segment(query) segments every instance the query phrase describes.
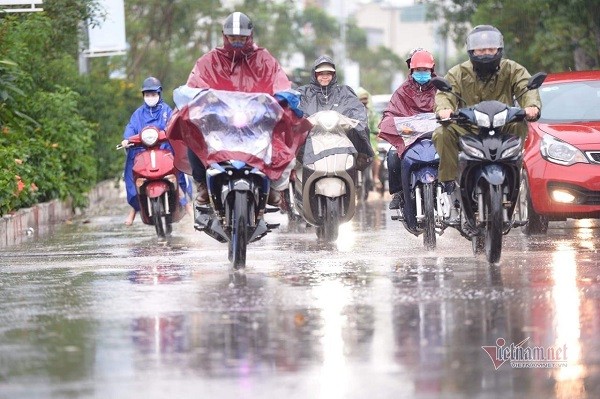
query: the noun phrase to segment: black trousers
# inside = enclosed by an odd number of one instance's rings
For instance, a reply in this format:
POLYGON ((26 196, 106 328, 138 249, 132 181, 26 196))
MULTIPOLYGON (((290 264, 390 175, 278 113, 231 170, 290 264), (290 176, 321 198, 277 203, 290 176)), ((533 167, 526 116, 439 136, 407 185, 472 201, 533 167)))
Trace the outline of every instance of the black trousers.
POLYGON ((391 195, 402 190, 401 181, 401 159, 398 157, 396 148, 393 148, 388 151, 387 156, 388 173, 389 183, 389 191, 391 195))
POLYGON ((187 153, 190 164, 192 168, 192 176, 195 181, 202 183, 206 183, 206 168, 202 162, 192 150, 188 148, 188 153, 187 153))

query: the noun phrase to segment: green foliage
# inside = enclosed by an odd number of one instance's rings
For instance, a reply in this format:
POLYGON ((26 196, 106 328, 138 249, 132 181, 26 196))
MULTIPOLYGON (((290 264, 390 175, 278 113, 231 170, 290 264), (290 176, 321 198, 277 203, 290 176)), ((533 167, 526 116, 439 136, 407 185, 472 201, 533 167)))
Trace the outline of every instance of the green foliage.
POLYGON ((77 35, 69 35, 69 26, 77 28, 83 15, 88 16, 92 1, 58 1, 48 2, 47 12, 5 16, 0 18, 0 216, 19 208, 30 206, 40 201, 71 198, 75 207, 85 205, 85 194, 101 177, 114 176, 117 169, 122 169, 122 161, 113 147, 119 142, 131 109, 127 93, 132 91, 128 85, 108 79, 107 68, 92 77, 81 77, 78 72, 76 55, 77 35), (61 4, 64 8, 51 9, 61 4))
POLYGON ((425 0, 428 4, 428 18, 432 20, 438 19, 442 21, 441 30, 461 48, 470 26, 481 24, 491 24, 501 30, 505 38, 506 56, 524 65, 531 71, 543 70, 549 72, 571 70, 600 69, 600 10, 597 0, 507 0, 500 2, 496 0, 451 0, 442 5, 437 0, 425 0))

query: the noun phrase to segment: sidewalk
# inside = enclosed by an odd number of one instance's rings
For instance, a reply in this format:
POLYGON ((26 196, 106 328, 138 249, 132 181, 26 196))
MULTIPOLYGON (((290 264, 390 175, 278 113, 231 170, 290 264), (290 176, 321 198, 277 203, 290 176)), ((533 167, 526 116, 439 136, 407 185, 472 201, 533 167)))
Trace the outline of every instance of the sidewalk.
MULTIPOLYGON (((26 241, 43 235, 51 231, 51 227, 59 224, 71 219, 81 213, 81 210, 73 210, 70 202, 62 202, 58 200, 54 200, 49 202, 38 204, 30 208, 21 209, 13 214, 3 216, 0 220, 0 248, 22 243, 26 241)), ((89 203, 89 207, 93 207, 110 200, 119 198, 122 188, 115 186, 115 180, 108 180, 100 183, 88 193, 89 203)))

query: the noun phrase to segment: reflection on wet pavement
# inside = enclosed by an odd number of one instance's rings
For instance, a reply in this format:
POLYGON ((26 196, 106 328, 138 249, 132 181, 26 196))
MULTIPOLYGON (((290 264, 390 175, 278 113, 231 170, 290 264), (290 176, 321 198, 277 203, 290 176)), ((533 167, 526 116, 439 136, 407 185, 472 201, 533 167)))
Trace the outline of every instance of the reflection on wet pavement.
POLYGON ((159 243, 148 226, 137 224, 128 229, 120 225, 122 217, 99 215, 86 224, 66 226, 50 238, 1 251, 0 266, 0 397, 20 398, 61 397, 167 397, 270 398, 435 398, 440 397, 591 398, 600 396, 598 341, 600 336, 600 273, 597 269, 598 224, 580 220, 551 226, 548 235, 527 237, 516 230, 507 235, 500 266, 490 267, 483 258, 472 256, 470 243, 451 230, 439 237, 436 251, 424 252, 421 238, 408 235, 398 223, 389 220, 386 201, 372 200, 359 207, 354 221, 342 226, 339 239, 332 244, 318 243, 314 229, 301 223, 289 224, 283 214, 271 215, 282 224, 280 230, 249 246, 247 271, 233 273, 227 262, 226 247, 196 232, 188 225, 177 225, 173 237, 159 243), (529 362, 531 368, 515 368, 523 358, 493 359, 523 341, 520 353, 564 349, 566 363, 529 362))

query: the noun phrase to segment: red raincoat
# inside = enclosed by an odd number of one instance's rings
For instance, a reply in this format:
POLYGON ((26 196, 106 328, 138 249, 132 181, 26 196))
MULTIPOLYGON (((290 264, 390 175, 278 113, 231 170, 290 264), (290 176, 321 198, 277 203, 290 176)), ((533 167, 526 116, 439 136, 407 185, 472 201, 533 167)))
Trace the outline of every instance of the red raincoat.
MULTIPOLYGON (((235 91, 273 94, 291 89, 291 83, 275 58, 265 49, 257 46, 250 35, 243 48, 233 48, 224 35, 224 46, 212 50, 198 59, 188 78, 187 85, 191 87, 235 91)), ((298 148, 305 140, 312 126, 306 118, 299 118, 288 108, 284 106, 284 115, 273 131, 273 157, 268 169, 263 169, 263 165, 257 164, 251 159, 241 159, 262 170, 272 180, 279 178, 287 165, 294 159, 298 148)), ((207 158, 206 145, 203 140, 185 140, 190 137, 202 137, 196 126, 189 121, 188 107, 176 111, 173 114, 166 132, 175 154, 175 166, 184 173, 191 174, 191 168, 187 155, 187 146, 207 165, 216 160, 207 158)), ((224 159, 234 159, 223 152, 224 159)))
POLYGON ((433 112, 436 89, 430 82, 423 85, 418 85, 410 76, 393 94, 388 105, 383 114, 382 120, 379 125, 379 132, 378 137, 388 142, 396 148, 399 156, 403 153, 405 147, 403 138, 398 134, 393 117, 403 117, 412 116, 421 113, 433 112))

